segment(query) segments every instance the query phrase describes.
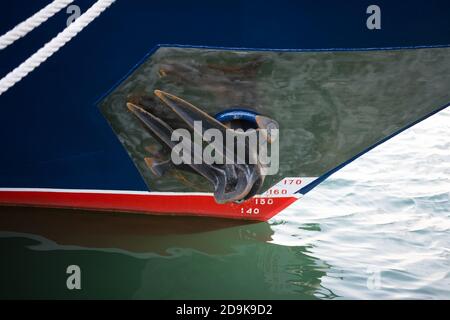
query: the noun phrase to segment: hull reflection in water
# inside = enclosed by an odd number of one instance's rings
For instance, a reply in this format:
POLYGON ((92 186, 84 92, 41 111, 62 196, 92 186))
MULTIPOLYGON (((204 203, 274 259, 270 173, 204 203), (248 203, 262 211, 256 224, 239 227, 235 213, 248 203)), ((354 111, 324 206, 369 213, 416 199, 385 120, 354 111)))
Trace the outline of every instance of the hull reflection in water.
POLYGON ((268 223, 246 223, 225 219, 217 219, 168 217, 91 213, 68 210, 10 207, 0 209, 1 246, 9 248, 4 258, 7 263, 1 266, 2 282, 9 288, 8 297, 28 298, 32 297, 141 298, 258 298, 262 299, 335 297, 332 293, 320 286, 321 278, 326 275, 328 265, 308 255, 308 249, 303 247, 286 247, 268 243, 274 233, 268 223), (67 276, 63 271, 74 262, 82 268, 84 288, 79 293, 69 292, 63 285, 67 276), (11 266, 22 265, 31 274, 41 273, 30 283, 18 278, 24 272, 11 266), (17 278, 20 285, 11 285, 17 278))

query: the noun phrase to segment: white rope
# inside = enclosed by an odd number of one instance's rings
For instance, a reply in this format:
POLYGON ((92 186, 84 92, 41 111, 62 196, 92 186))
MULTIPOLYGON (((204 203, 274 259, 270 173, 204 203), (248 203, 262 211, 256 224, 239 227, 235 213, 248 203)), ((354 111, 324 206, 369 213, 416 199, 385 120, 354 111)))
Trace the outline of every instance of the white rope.
POLYGON ((116 0, 99 0, 94 4, 88 10, 67 27, 55 37, 36 52, 20 65, 0 80, 0 95, 13 86, 50 57, 74 37, 111 5, 116 0))
POLYGON ((0 37, 0 50, 4 49, 11 44, 22 37, 23 37, 31 31, 47 20, 62 9, 74 1, 75 0, 55 0, 26 20, 17 25, 12 29, 0 37))

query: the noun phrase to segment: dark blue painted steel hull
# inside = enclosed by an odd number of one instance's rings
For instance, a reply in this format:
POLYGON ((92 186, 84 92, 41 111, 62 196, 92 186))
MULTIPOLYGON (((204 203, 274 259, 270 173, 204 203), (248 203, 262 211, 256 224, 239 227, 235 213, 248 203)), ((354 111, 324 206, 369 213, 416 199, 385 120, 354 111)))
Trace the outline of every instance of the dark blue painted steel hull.
MULTIPOLYGON (((189 45, 246 48, 275 48, 296 49, 319 48, 359 48, 442 45, 450 43, 450 3, 446 1, 410 1, 406 3, 387 1, 376 2, 383 8, 383 30, 370 31, 365 28, 365 9, 372 1, 270 1, 260 2, 220 1, 118 1, 71 42, 21 82, 0 97, 1 125, 0 187, 54 188, 128 190, 146 190, 146 186, 132 162, 94 103, 129 71, 143 56, 161 43, 172 43, 189 45)), ((68 14, 61 13, 7 49, 0 52, 0 69, 3 76, 64 28, 68 14)), ((3 33, 45 5, 48 1, 28 1, 0 2, 0 32, 3 33)), ((84 10, 94 1, 81 1, 84 10)))

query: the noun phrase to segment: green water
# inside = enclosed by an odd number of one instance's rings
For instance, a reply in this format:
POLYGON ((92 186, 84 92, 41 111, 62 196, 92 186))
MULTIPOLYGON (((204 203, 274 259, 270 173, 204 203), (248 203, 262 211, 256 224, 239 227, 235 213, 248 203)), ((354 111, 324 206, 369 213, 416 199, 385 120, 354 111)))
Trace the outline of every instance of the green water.
MULTIPOLYGON (((332 292, 320 287, 321 277, 325 276, 330 266, 310 255, 308 247, 288 247, 270 243, 273 232, 269 223, 244 224, 229 221, 189 218, 143 217, 139 216, 129 217, 108 214, 76 213, 62 210, 3 208, 2 215, 15 215, 6 228, 31 232, 44 235, 8 233, 2 232, 0 240, 2 258, 1 271, 1 298, 147 298, 166 299, 239 298, 276 299, 334 297, 332 292), (82 290, 69 291, 66 287, 66 267, 73 264, 80 266, 82 273, 82 290), (23 220, 31 217, 36 223, 31 227, 25 227, 23 220)), ((315 230, 320 229, 319 225, 309 225, 304 228, 315 230)))

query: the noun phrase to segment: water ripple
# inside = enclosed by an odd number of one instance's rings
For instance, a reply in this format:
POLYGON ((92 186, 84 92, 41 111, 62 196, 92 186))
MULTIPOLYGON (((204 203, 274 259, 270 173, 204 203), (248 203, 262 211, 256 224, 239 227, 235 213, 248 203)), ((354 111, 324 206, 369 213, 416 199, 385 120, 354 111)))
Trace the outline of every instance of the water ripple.
MULTIPOLYGON (((321 280, 321 287, 341 298, 373 298, 377 299, 396 298, 414 299, 419 298, 450 298, 450 125, 450 110, 448 108, 399 135, 350 164, 289 208, 270 225, 274 231, 273 243, 291 246, 308 246, 311 256, 326 263, 330 266, 321 280)), ((322 298, 322 291, 318 290, 315 297, 322 298)))

